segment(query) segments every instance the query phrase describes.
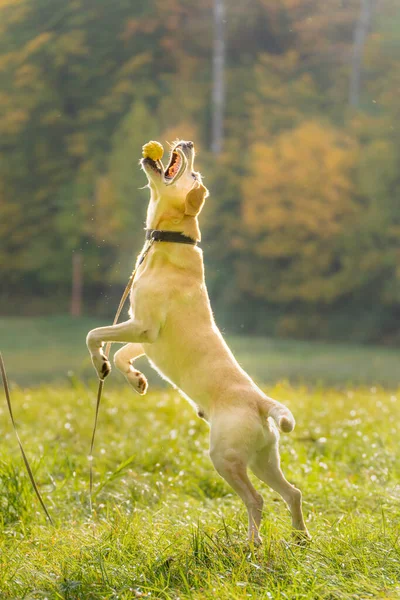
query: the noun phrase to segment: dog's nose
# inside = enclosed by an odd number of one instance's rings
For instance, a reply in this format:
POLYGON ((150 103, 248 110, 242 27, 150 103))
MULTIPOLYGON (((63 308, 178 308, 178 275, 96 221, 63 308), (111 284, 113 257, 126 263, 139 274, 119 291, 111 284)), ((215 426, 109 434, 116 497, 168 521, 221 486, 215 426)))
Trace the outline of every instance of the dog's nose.
POLYGON ((189 149, 193 149, 194 145, 192 141, 187 141, 189 142, 185 142, 185 146, 189 148, 189 149))

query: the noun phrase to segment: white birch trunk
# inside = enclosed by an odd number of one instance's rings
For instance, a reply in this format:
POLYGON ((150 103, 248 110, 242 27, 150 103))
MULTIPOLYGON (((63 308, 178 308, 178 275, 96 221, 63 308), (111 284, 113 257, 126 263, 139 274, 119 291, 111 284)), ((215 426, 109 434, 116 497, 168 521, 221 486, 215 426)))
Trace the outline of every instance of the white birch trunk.
POLYGON ((361 0, 359 16, 357 20, 354 32, 350 79, 349 92, 349 104, 354 107, 359 106, 359 101, 361 88, 362 60, 366 40, 370 27, 375 0, 361 0))
POLYGON ((211 149, 213 153, 218 155, 222 150, 223 145, 224 127, 225 89, 224 70, 225 72, 225 49, 224 26, 224 19, 225 15, 224 0, 214 0, 214 40, 212 70, 212 120, 211 143, 211 149))

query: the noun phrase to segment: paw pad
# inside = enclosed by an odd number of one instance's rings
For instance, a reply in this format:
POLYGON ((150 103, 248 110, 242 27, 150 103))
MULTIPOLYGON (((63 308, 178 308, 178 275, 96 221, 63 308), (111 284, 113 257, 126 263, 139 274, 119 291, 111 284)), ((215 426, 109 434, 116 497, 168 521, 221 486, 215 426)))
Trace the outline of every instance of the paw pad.
POLYGON ((138 379, 138 385, 139 393, 143 394, 146 391, 147 387, 147 381, 144 376, 140 376, 138 379))
POLYGON ((104 361, 101 367, 101 371, 102 379, 106 378, 110 373, 111 371, 111 367, 109 362, 107 358, 105 357, 103 357, 103 361, 104 361))

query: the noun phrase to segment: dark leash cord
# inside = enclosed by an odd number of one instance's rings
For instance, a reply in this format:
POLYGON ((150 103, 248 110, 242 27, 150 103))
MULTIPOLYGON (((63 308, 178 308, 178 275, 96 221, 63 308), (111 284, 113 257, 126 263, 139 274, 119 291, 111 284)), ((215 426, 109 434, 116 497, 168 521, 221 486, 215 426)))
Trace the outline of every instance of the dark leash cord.
MULTIPOLYGON (((91 440, 89 456, 90 463, 89 470, 89 498, 90 512, 93 513, 93 452, 98 420, 99 411, 105 380, 100 378, 98 387, 94 423, 91 440)), ((153 238, 149 238, 148 243, 138 260, 135 268, 132 273, 122 296, 113 321, 113 326, 117 324, 119 318, 126 300, 130 292, 138 269, 145 259, 151 247, 156 240, 153 238)), ((111 342, 108 342, 105 347, 104 355, 108 358, 111 346, 111 342)))
POLYGON ((9 386, 2 354, 0 353, 0 367, 2 378, 3 386, 6 398, 8 409, 13 427, 26 469, 30 480, 36 495, 44 511, 47 518, 52 525, 54 525, 53 521, 46 506, 40 493, 31 468, 23 447, 16 425, 13 414, 10 395, 9 386))

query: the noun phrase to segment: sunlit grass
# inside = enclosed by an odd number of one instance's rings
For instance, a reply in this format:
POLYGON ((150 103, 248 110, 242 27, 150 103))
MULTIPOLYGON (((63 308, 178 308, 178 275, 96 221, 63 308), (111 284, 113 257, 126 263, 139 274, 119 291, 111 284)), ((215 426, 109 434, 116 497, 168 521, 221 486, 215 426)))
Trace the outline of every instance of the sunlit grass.
POLYGON ((30 487, 3 404, 1 409, 0 478, 0 598, 128 599, 137 597, 176 598, 247 598, 312 599, 399 598, 400 554, 398 542, 400 519, 400 484, 399 453, 400 393, 367 387, 346 391, 278 385, 267 390, 279 400, 287 402, 297 418, 297 427, 291 435, 282 435, 282 461, 286 476, 303 490, 306 520, 314 541, 305 549, 291 543, 290 520, 283 502, 263 484, 255 482, 264 497, 263 546, 253 551, 246 543, 246 513, 240 501, 216 474, 207 456, 207 427, 174 391, 153 391, 141 398, 128 389, 106 387, 95 450, 95 513, 90 516, 88 498, 88 452, 94 408, 95 388, 73 380, 71 386, 12 390, 16 416, 26 449, 35 466, 36 476, 55 522, 54 528, 47 524, 30 487))

